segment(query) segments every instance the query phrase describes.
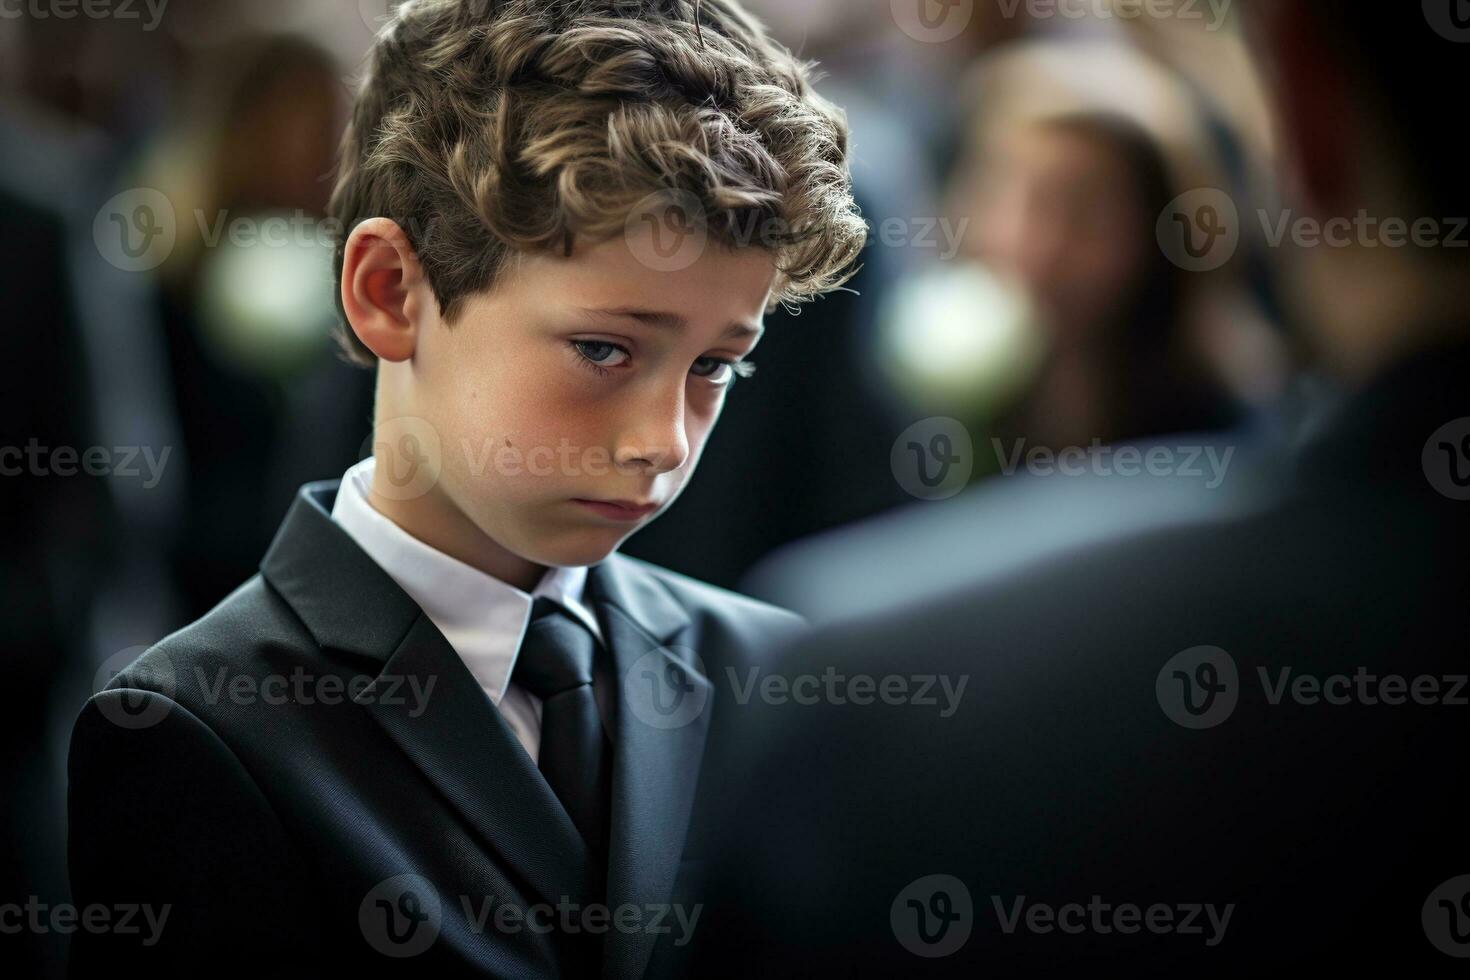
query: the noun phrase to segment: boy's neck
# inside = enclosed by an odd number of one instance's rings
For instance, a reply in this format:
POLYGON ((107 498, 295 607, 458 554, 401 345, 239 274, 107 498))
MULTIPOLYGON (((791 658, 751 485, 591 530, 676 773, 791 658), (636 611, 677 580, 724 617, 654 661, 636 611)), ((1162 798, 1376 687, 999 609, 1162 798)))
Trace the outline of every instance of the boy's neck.
POLYGON ((527 560, 505 549, 482 531, 436 488, 425 494, 409 500, 394 499, 392 493, 384 493, 380 482, 386 478, 375 466, 368 500, 371 506, 415 538, 435 549, 525 592, 532 592, 547 570, 545 566, 527 560))

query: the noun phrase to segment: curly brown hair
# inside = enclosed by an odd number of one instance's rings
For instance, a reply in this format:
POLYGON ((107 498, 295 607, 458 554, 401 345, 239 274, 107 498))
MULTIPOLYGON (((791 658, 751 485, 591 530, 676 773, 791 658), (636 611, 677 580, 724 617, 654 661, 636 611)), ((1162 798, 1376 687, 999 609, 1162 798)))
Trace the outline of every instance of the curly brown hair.
MULTIPOLYGON (((777 273, 772 305, 803 303, 841 286, 853 273, 868 232, 853 200, 848 165, 849 133, 845 113, 813 90, 815 63, 800 61, 732 0, 406 0, 377 38, 343 143, 339 174, 329 209, 337 236, 334 265, 339 286, 347 237, 361 220, 382 216, 398 222, 414 247, 446 322, 453 323, 467 297, 490 287, 513 255, 560 248, 570 255, 574 235, 605 241, 624 231, 626 217, 651 195, 674 193, 697 204, 710 239, 728 248, 750 243, 749 228, 762 228, 759 246, 773 251, 777 273)), ((372 365, 374 357, 344 324, 342 344, 353 361, 372 365)))

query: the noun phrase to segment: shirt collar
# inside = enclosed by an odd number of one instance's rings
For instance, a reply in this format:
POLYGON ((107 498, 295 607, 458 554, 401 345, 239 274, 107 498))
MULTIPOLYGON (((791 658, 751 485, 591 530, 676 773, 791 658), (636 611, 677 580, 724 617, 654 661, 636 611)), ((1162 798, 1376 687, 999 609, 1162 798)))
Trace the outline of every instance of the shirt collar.
POLYGON ((584 602, 587 567, 550 567, 530 594, 429 546, 413 536, 371 506, 368 496, 376 460, 368 458, 348 469, 342 478, 332 511, 332 519, 402 588, 446 638, 497 706, 506 690, 535 598, 544 596, 557 602, 583 622, 600 642, 602 638, 596 617, 584 602))

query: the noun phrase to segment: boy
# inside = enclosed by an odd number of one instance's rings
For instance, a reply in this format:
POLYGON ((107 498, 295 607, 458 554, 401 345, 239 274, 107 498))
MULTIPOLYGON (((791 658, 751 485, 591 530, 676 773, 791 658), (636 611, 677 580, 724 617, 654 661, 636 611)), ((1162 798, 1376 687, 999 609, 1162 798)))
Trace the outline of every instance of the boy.
POLYGON ((319 973, 403 961, 429 975, 632 977, 669 972, 697 926, 699 855, 684 852, 701 767, 714 677, 785 639, 800 625, 793 615, 615 553, 624 539, 674 501, 692 473, 734 377, 748 375, 762 316, 776 301, 802 302, 841 284, 865 238, 850 195, 843 115, 811 91, 809 72, 731 1, 410 0, 380 37, 349 128, 332 209, 344 232, 336 254, 345 346, 378 371, 374 454, 336 482, 303 487, 256 575, 206 617, 149 650, 88 703, 75 727, 70 756, 71 872, 76 904, 135 905, 152 929, 76 932, 73 971, 95 972, 127 960, 170 972, 319 973))

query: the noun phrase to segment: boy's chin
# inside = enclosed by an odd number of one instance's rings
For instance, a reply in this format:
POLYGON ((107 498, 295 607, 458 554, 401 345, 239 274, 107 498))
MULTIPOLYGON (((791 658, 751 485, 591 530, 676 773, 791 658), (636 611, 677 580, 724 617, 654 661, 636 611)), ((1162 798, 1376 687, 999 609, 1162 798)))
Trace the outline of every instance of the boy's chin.
POLYGON ((583 531, 576 536, 568 535, 565 539, 544 542, 526 557, 540 565, 563 567, 579 567, 599 564, 615 553, 627 535, 583 531))

